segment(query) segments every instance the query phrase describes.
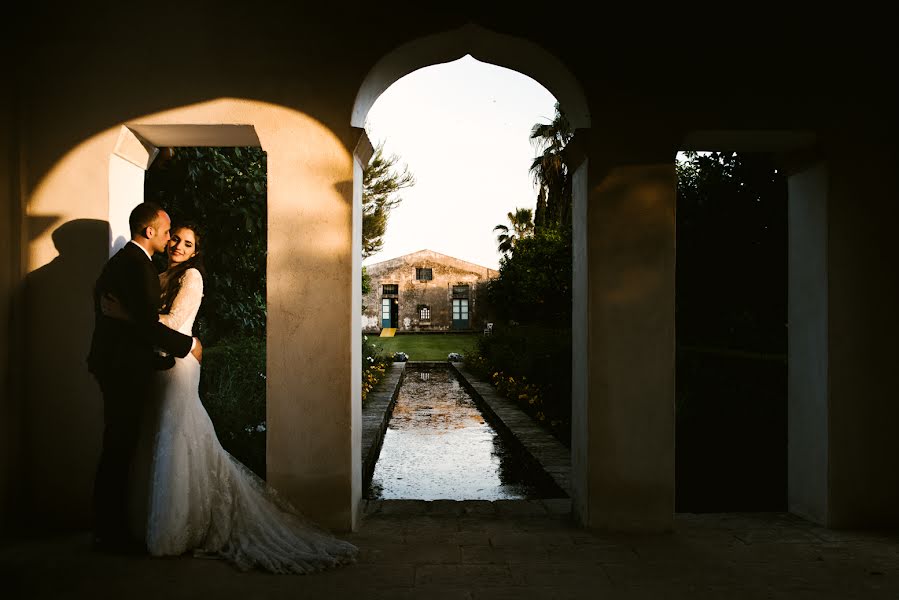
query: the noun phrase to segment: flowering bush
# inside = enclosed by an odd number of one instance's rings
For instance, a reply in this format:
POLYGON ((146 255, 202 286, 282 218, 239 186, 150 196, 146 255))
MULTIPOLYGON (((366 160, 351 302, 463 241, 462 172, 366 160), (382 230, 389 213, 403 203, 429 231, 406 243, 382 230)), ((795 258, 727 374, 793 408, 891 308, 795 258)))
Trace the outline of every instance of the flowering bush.
POLYGON ((376 362, 367 369, 363 370, 362 377, 362 398, 363 404, 366 399, 368 394, 377 384, 383 377, 386 372, 387 366, 382 362, 376 362))
POLYGON ((362 373, 361 390, 362 402, 364 403, 369 393, 385 375, 389 361, 386 357, 382 356, 378 347, 369 341, 367 336, 363 335, 362 342, 362 373))
POLYGON ((571 414, 570 361, 569 338, 562 332, 546 332, 533 327, 520 327, 501 329, 496 334, 480 338, 477 350, 469 352, 464 359, 466 367, 474 374, 492 384, 499 394, 513 401, 539 424, 545 427, 564 445, 570 445, 571 414))

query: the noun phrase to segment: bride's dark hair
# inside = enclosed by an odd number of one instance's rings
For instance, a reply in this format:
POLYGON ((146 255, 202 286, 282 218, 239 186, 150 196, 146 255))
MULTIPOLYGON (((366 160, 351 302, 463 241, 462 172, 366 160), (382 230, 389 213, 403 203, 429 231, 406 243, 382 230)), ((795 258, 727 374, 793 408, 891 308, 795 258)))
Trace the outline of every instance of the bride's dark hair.
POLYGON ((203 257, 204 253, 202 241, 204 234, 195 223, 185 222, 171 228, 173 233, 183 229, 189 229, 194 235, 194 254, 191 258, 168 269, 164 287, 162 291, 163 311, 169 309, 181 285, 181 280, 188 269, 194 268, 199 271, 204 280, 206 279, 206 271, 203 257))

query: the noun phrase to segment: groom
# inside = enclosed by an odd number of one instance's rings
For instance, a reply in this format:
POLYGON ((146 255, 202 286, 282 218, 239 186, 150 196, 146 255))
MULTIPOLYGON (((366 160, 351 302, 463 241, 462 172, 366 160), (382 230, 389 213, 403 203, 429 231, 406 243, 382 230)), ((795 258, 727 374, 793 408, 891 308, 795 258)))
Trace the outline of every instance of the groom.
POLYGON ((202 348, 199 340, 165 327, 158 321, 161 293, 157 272, 151 259, 154 252, 163 252, 168 242, 171 222, 167 213, 154 203, 146 202, 134 208, 129 218, 132 239, 106 263, 95 285, 94 293, 95 325, 88 360, 88 369, 99 383, 104 403, 104 426, 103 443, 94 486, 94 547, 101 550, 122 551, 138 551, 143 546, 130 537, 128 523, 128 491, 129 471, 140 429, 140 417, 150 394, 153 370, 173 367, 174 358, 157 355, 154 347, 181 358, 192 352, 200 360, 202 348), (115 297, 131 318, 126 321, 104 316, 100 299, 107 295, 115 297))

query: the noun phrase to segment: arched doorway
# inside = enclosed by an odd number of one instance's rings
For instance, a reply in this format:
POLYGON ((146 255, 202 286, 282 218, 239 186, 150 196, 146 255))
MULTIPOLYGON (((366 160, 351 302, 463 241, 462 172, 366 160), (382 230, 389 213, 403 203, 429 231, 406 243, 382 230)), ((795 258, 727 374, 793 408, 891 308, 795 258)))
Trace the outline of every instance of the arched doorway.
MULTIPOLYGON (((381 58, 369 72, 360 86, 353 108, 351 124, 359 134, 360 141, 354 152, 354 173, 353 268, 355 273, 361 269, 361 217, 362 171, 371 156, 372 146, 363 129, 368 113, 380 95, 396 81, 415 70, 432 65, 453 61, 468 55, 480 61, 512 69, 530 77, 548 89, 563 107, 576 134, 584 137, 591 123, 586 97, 578 81, 563 63, 535 44, 521 39, 495 33, 475 25, 467 25, 458 29, 414 40, 403 45, 381 58)), ((578 517, 583 517, 587 476, 586 451, 587 364, 586 360, 587 272, 585 265, 587 236, 586 225, 587 179, 587 161, 575 158, 572 165, 574 169, 572 186, 573 242, 574 263, 572 277, 573 300, 572 313, 572 466, 573 510, 578 517)), ((353 347, 353 381, 359 381, 361 364, 358 347, 353 347)), ((353 308, 361 307, 361 286, 357 281, 353 288, 353 308)), ((352 326, 353 340, 361 336, 361 322, 354 318, 352 326)), ((361 407, 353 403, 353 422, 359 424, 361 407)), ((360 433, 354 432, 354 461, 358 454, 355 449, 360 433)), ((354 398, 359 396, 354 388, 354 398)))

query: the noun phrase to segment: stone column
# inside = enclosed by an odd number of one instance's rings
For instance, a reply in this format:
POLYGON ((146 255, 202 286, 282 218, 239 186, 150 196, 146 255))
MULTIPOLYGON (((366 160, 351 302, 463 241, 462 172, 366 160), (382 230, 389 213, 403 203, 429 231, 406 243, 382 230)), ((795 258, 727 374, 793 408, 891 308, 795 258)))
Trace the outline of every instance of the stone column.
POLYGON ((644 129, 593 132, 585 160, 575 173, 575 219, 573 436, 572 451, 575 514, 585 526, 611 530, 660 531, 671 529, 674 509, 675 284, 675 141, 644 129))
POLYGON ((899 157, 894 140, 868 138, 860 139, 828 139, 816 157, 793 169, 790 179, 789 488, 790 510, 831 527, 882 527, 899 525, 899 399, 893 374, 899 361, 899 277, 897 273, 896 228, 899 221, 899 183, 895 174, 899 157))
POLYGON ((21 292, 21 249, 22 211, 18 177, 19 158, 16 96, 4 93, 0 99, 0 533, 13 529, 17 525, 15 517, 21 497, 20 483, 21 439, 21 396, 18 386, 18 374, 21 370, 21 324, 13 318, 14 308, 21 292))

